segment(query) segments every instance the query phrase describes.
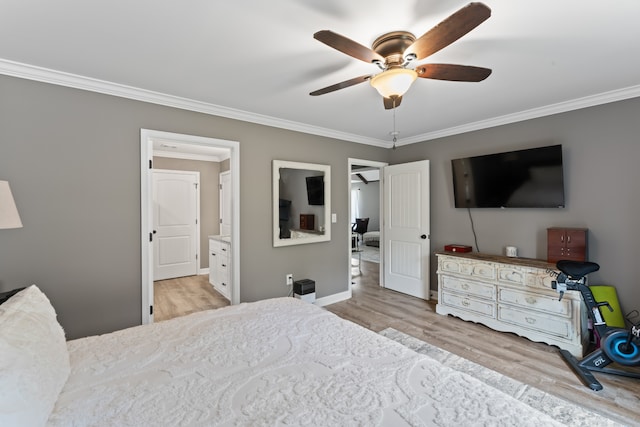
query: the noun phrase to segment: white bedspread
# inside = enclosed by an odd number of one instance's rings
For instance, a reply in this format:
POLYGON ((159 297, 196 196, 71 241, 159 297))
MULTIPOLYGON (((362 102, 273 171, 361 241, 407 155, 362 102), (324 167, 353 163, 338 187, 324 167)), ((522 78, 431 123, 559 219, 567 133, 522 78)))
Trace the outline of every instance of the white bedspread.
POLYGON ((554 421, 545 415, 463 373, 451 369, 426 356, 420 355, 395 342, 338 317, 322 309, 292 298, 281 298, 198 313, 177 319, 68 342, 71 362, 71 373, 48 423, 53 426, 228 426, 319 425, 323 426, 378 425, 444 425, 448 426, 481 425, 527 426, 554 425, 554 421))

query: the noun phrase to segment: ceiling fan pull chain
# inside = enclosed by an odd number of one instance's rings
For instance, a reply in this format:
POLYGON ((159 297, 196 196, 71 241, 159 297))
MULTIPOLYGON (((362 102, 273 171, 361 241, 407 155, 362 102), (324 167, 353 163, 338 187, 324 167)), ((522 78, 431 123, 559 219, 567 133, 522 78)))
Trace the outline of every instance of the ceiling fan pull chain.
POLYGON ((395 150, 396 146, 398 132, 396 130, 396 97, 392 97, 393 105, 393 109, 392 107, 393 115, 393 129, 392 136, 393 144, 392 149, 395 150))

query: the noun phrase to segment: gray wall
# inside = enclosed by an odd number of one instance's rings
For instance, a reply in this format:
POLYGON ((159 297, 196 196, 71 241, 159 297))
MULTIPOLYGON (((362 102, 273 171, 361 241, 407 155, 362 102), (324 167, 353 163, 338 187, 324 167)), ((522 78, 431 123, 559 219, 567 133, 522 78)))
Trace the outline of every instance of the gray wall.
MULTIPOLYGON (((640 210, 640 141, 640 99, 633 99, 576 111, 401 147, 392 152, 392 164, 419 159, 429 159, 431 168, 431 250, 441 250, 446 243, 457 243, 475 246, 467 210, 454 208, 450 159, 489 153, 554 144, 563 144, 566 209, 471 209, 480 251, 490 253, 502 253, 505 245, 513 245, 519 247, 519 256, 546 259, 546 228, 554 226, 585 227, 589 229, 589 259, 600 264, 602 270, 592 275, 591 284, 607 284, 616 286, 624 313, 640 307, 640 280, 637 273, 639 232, 636 227, 640 210)), ((432 289, 436 289, 434 256, 432 264, 432 289)))
POLYGON ((0 291, 36 283, 48 294, 70 338, 107 332, 141 323, 140 248, 140 128, 240 141, 241 301, 252 301, 286 294, 285 274, 316 279, 318 298, 347 290, 349 275, 348 157, 397 163, 427 158, 431 160, 432 250, 451 242, 474 244, 466 211, 453 208, 450 163, 451 158, 556 143, 564 144, 567 208, 559 210, 473 210, 480 247, 483 252, 500 253, 505 244, 518 246, 523 257, 546 258, 545 229, 550 226, 582 226, 590 228, 590 258, 603 266, 592 282, 616 285, 624 310, 640 307, 636 273, 638 231, 635 227, 640 201, 638 192, 640 148, 640 98, 398 148, 394 151, 315 136, 0 75, 0 179, 9 180, 25 228, 0 231, 0 291), (339 221, 332 226, 332 242, 277 248, 272 247, 271 188, 271 161, 275 159, 327 164, 332 166, 332 209, 339 221))
POLYGON ((24 226, 21 230, 0 230, 0 291, 36 283, 48 295, 69 338, 108 332, 141 323, 140 217, 140 128, 240 141, 241 302, 286 295, 285 275, 292 272, 296 278, 311 278, 316 280, 318 298, 347 290, 349 276, 348 157, 386 161, 387 150, 120 98, 0 75, 0 179, 9 180, 24 226), (329 164, 332 168, 332 209, 337 215, 330 242, 278 248, 272 247, 271 180, 273 159, 329 164))
MULTIPOLYGON (((200 173, 200 251, 199 268, 204 269, 209 268, 209 260, 208 235, 218 235, 220 231, 219 184, 219 175, 222 163, 217 162, 181 159, 154 156, 153 161, 154 169, 163 169, 189 171, 196 171, 200 173)), ((228 169, 228 161, 226 161, 228 169)))

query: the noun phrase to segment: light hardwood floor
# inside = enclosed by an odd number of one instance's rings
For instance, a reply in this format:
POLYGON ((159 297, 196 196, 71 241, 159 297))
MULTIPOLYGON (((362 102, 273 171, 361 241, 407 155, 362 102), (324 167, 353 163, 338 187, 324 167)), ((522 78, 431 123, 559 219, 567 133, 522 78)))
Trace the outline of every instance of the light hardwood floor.
MULTIPOLYGON (((326 306, 327 310, 376 332, 390 327, 442 348, 467 359, 556 396, 583 406, 626 425, 640 425, 640 380, 604 374, 595 374, 605 388, 596 393, 585 387, 565 364, 556 347, 530 341, 514 334, 497 332, 478 324, 463 321, 455 317, 438 315, 435 311, 435 302, 426 301, 379 287, 379 264, 362 261, 362 273, 353 277, 353 297, 349 300, 326 306)), ((173 316, 228 305, 228 301, 210 287, 207 276, 197 276, 196 280, 187 278, 156 282, 156 320, 166 312, 173 316), (176 295, 174 290, 193 280, 195 291, 180 289, 176 295)), ((356 266, 354 273, 359 273, 356 266)))
POLYGON ((158 281, 154 282, 154 321, 161 321, 203 310, 219 308, 229 305, 229 301, 210 285, 208 275, 199 275, 158 281))
POLYGON ((564 399, 581 405, 626 425, 640 425, 640 380, 625 377, 603 374, 595 374, 604 387, 603 391, 595 392, 584 386, 573 373, 560 356, 556 347, 530 341, 514 334, 494 331, 482 325, 464 321, 451 316, 443 316, 435 313, 435 302, 426 301, 382 288, 378 284, 378 264, 362 261, 363 274, 354 277, 353 295, 351 299, 324 307, 341 317, 352 321, 376 332, 390 327, 432 344, 517 380, 564 399))

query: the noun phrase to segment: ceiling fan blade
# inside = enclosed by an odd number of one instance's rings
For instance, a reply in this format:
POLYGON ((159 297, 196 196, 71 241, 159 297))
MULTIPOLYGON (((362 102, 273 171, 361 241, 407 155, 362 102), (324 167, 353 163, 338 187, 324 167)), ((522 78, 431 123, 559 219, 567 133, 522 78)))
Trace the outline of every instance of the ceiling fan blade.
POLYGON ((415 54, 418 61, 431 55, 454 42, 472 30, 491 16, 491 9, 482 3, 474 2, 462 8, 450 16, 416 40, 413 44, 406 49, 404 53, 405 58, 410 54, 415 54))
POLYGON ((314 91, 309 94, 312 96, 316 96, 321 95, 351 86, 361 83, 370 79, 372 77, 369 75, 364 75, 366 76, 361 76, 350 79, 321 89, 314 91))
POLYGON ((491 74, 492 70, 487 68, 452 64, 427 64, 416 67, 415 71, 418 73, 418 77, 431 79, 455 81, 478 82, 485 79, 491 74))
POLYGON ((390 109, 397 108, 400 104, 402 100, 402 96, 399 96, 395 98, 395 104, 393 99, 391 98, 383 98, 384 104, 384 108, 388 110, 390 109))
POLYGON ((384 57, 383 57, 371 49, 341 35, 328 30, 323 30, 315 33, 314 38, 325 44, 350 56, 368 63, 379 61, 384 62, 384 57))

